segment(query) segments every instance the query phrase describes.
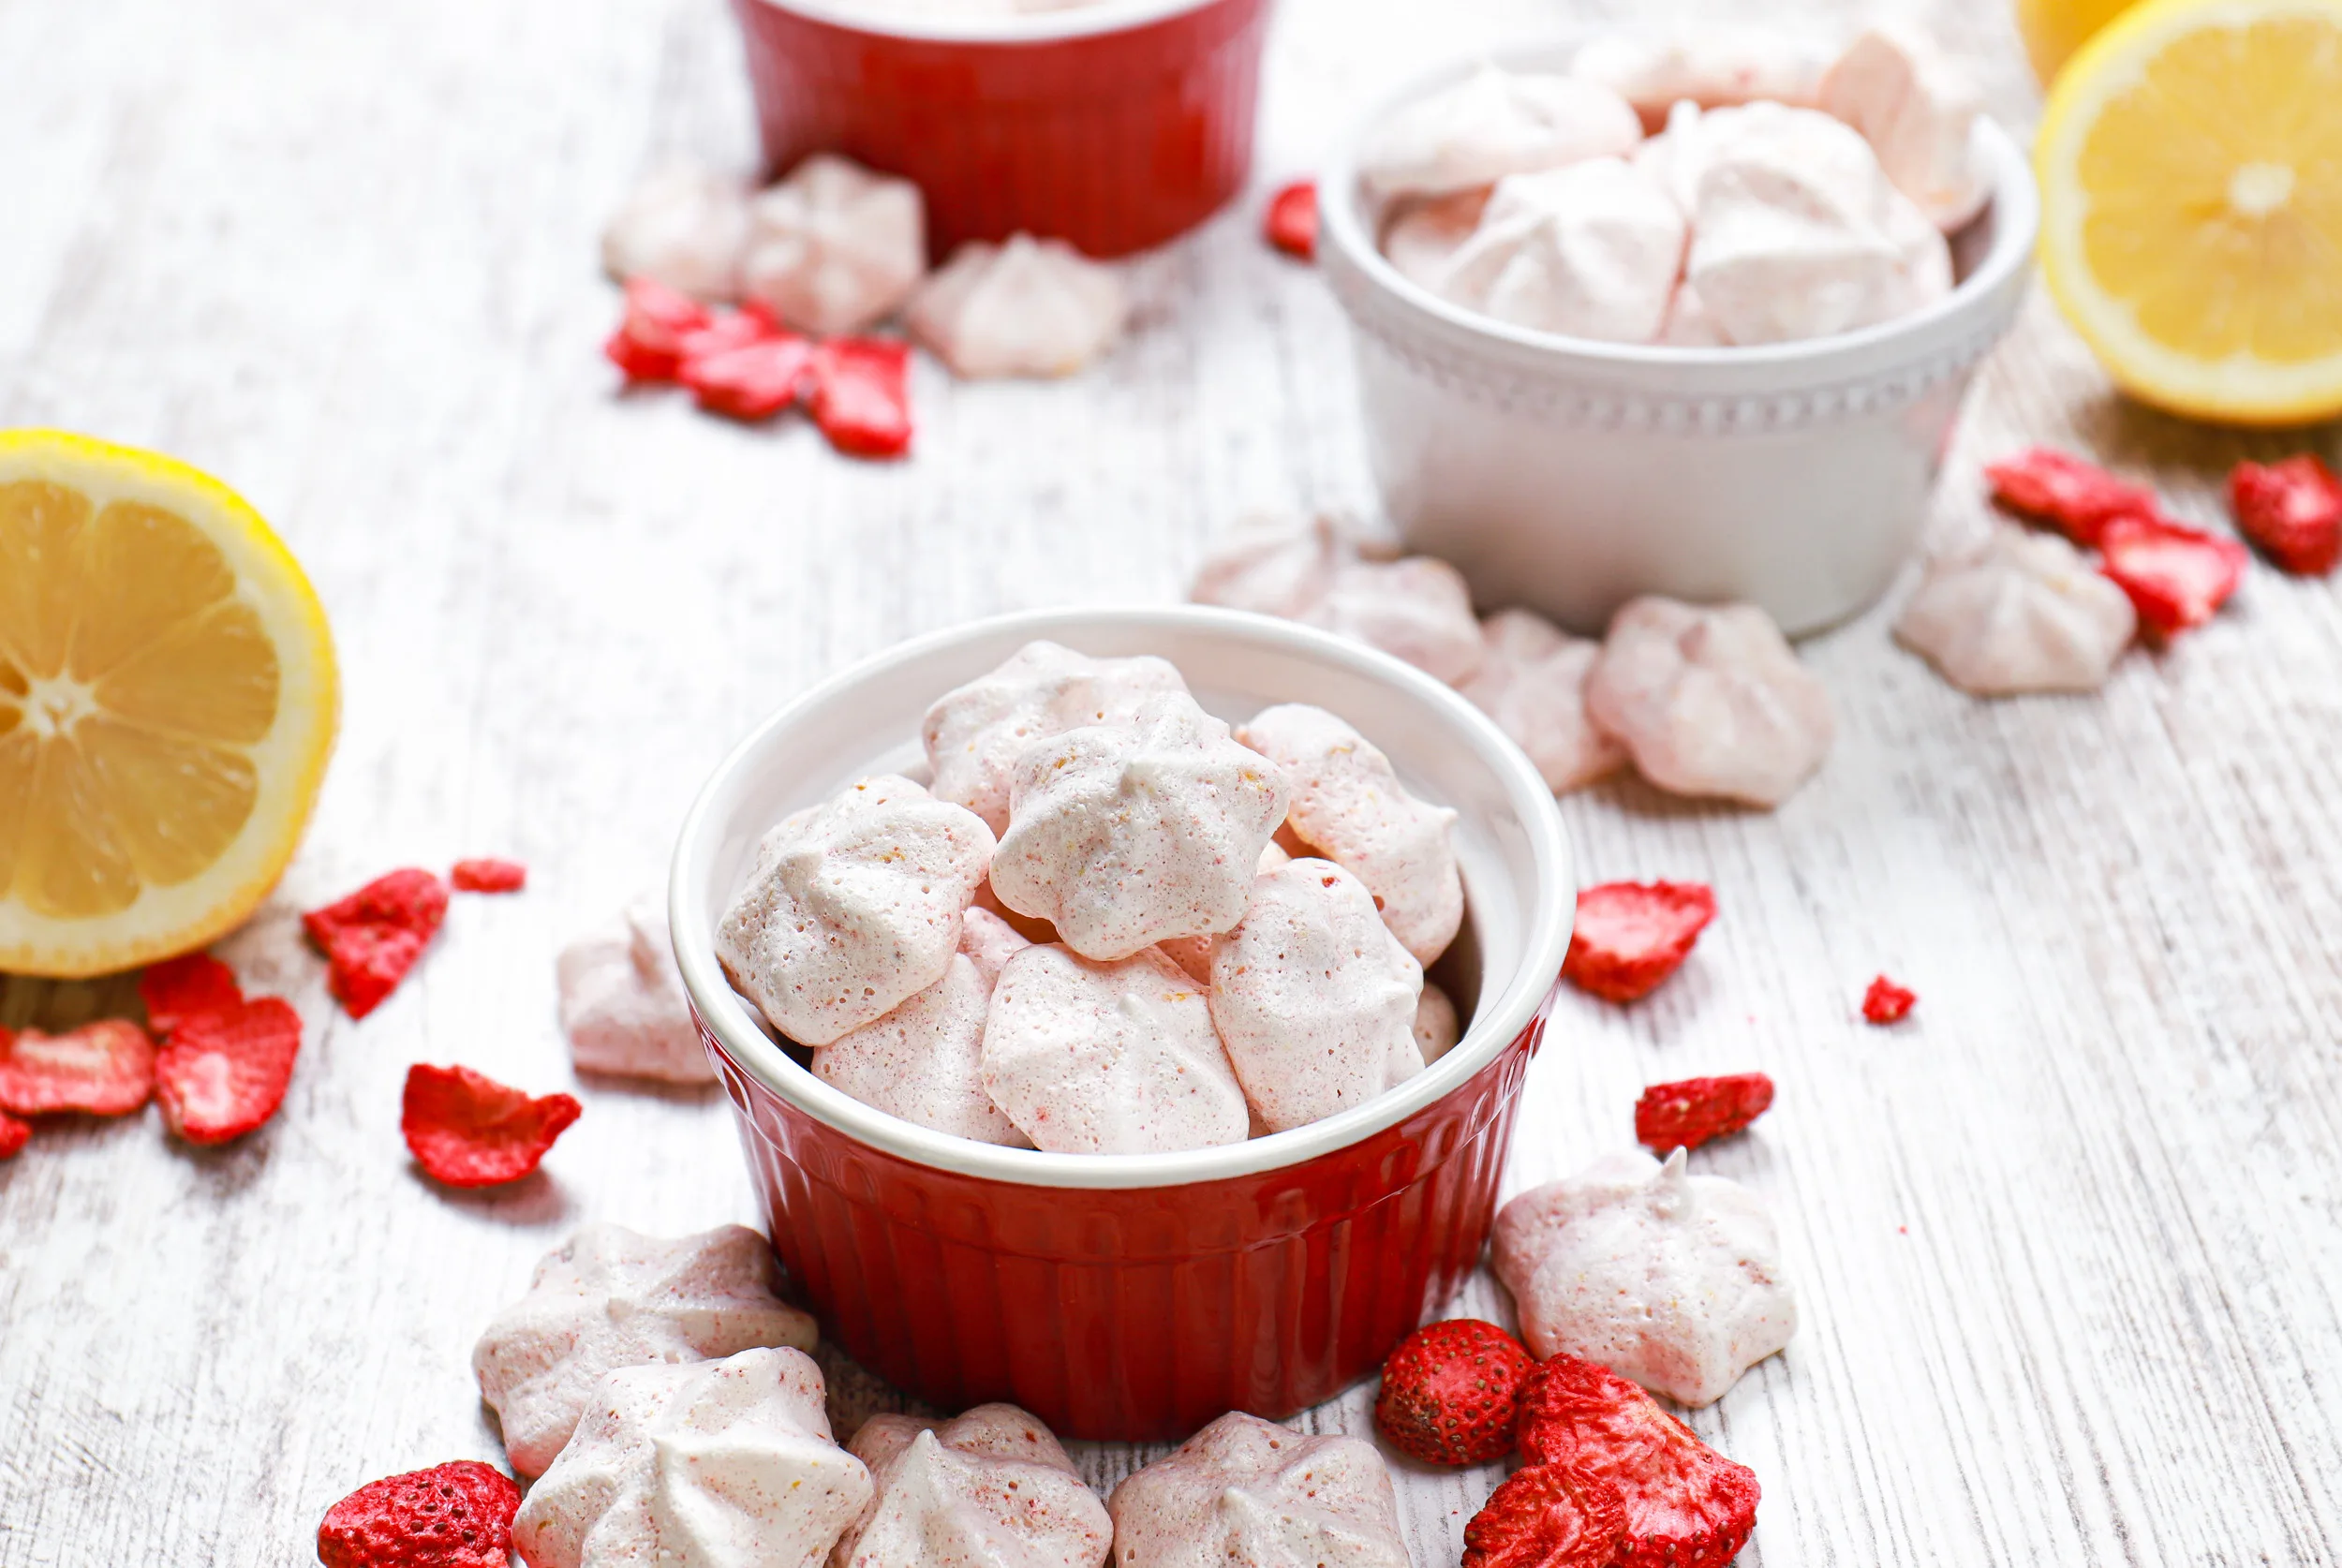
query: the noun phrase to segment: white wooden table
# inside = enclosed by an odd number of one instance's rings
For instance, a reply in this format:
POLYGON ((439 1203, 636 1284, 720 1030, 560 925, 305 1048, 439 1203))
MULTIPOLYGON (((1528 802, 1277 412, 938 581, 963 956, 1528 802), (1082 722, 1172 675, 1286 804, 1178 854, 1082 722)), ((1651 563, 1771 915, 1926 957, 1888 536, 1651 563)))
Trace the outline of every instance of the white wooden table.
MULTIPOLYGON (((917 459, 898 467, 841 461, 801 422, 749 431, 694 415, 674 396, 618 397, 597 348, 615 312, 592 248, 600 219, 641 167, 677 149, 745 165, 751 139, 733 31, 719 0, 435 0, 350 7, 269 0, 0 0, 0 423, 52 423, 174 451, 238 485, 288 536, 332 611, 348 684, 340 750, 306 847, 269 914, 227 946, 251 987, 291 995, 310 1027, 286 1110, 265 1132, 212 1154, 171 1146, 155 1117, 43 1130, 0 1175, 0 1564, 299 1563, 328 1504, 378 1474, 499 1451, 467 1369, 475 1334, 547 1250, 589 1218, 672 1234, 755 1214, 719 1099, 598 1087, 541 1176, 502 1192, 454 1197, 412 1171, 395 1128, 407 1064, 457 1060, 543 1091, 571 1082, 553 1016, 553 953, 570 933, 658 875, 683 806, 734 737, 811 679, 910 634, 1015 606, 1175 599, 1210 533, 1252 508, 1371 510, 1341 318, 1316 278, 1256 243, 1256 201, 1134 268, 1143 309, 1128 346, 1077 384, 958 387, 921 363, 917 459), (525 896, 462 899, 419 972, 363 1026, 333 1010, 290 915, 383 869, 510 852, 532 866, 525 896)), ((1821 778, 1774 816, 1682 805, 1621 782, 1564 803, 1587 879, 1665 876, 1712 881, 1724 912, 1684 972, 1638 1010, 1569 998, 1534 1074, 1511 1187, 1545 1180, 1623 1141, 1642 1083, 1763 1068, 1782 1091, 1760 1131, 1696 1160, 1762 1190, 1781 1215, 1806 1316, 1801 1337, 1694 1425, 1762 1476, 1766 1503, 1747 1564, 2332 1563, 2342 1537, 2342 974, 2337 973, 2342 629, 2332 587, 2256 570, 2233 609, 2166 655, 2132 655, 2101 699, 1972 703, 1890 644, 1879 612, 1806 646, 1841 705, 1842 738, 1821 778), (1921 994, 1913 1022, 1882 1033, 1855 1017, 1862 984, 1884 969, 1921 994)), ((1938 502, 1940 534, 1980 526, 1977 463, 2027 438, 2090 446, 2209 521, 2227 463, 2287 446, 2210 434, 2124 405, 2039 299, 1978 388, 1938 502)), ((1268 86, 1261 187, 1311 163, 1362 94, 1430 57, 1560 27, 1579 14, 1549 0, 1284 0, 1268 86)), ((1449 1568, 1493 1470, 1442 1476, 1401 1466, 1417 1568, 1449 1568)), ((1937 18, 2021 126, 2031 92, 1996 7, 1944 4, 1937 18)), ((120 1003, 124 987, 3 984, 0 1022, 67 1024, 120 1003)), ((1370 1388, 1308 1418, 1363 1432, 1370 1388)), ((1102 1490, 1144 1456, 1086 1451, 1102 1490)), ((1484 1280, 1459 1309, 1504 1310, 1484 1280)))

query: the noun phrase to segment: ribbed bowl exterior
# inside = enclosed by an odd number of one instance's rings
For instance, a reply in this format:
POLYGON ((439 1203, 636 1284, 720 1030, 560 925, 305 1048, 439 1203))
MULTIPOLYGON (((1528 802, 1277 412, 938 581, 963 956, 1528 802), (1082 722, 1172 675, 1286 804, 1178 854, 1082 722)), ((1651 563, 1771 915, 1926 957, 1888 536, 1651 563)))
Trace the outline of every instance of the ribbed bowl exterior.
POLYGON ((1549 994, 1533 1020, 1484 1070, 1418 1113, 1369 1138, 1293 1166, 1196 1185, 1106 1190, 1015 1185, 918 1165, 859 1143, 792 1104, 734 1064, 703 1023, 702 1035, 734 1104, 749 1162, 781 1260, 831 1340, 899 1388, 949 1412, 999 1398, 1030 1409, 1062 1436, 1125 1441, 1179 1440, 1231 1409, 1280 1419, 1325 1399, 1376 1367, 1474 1268, 1488 1237, 1523 1076, 1541 1042, 1553 999, 1549 994))
POLYGON ((734 0, 743 29, 765 163, 777 174, 813 151, 833 151, 918 183, 926 196, 930 250, 940 259, 965 239, 999 240, 1019 230, 1066 240, 1091 256, 1116 257, 1161 244, 1197 225, 1242 189, 1249 172, 1268 0, 1218 0, 1120 30, 1020 40, 910 38, 796 11, 769 0, 734 0))

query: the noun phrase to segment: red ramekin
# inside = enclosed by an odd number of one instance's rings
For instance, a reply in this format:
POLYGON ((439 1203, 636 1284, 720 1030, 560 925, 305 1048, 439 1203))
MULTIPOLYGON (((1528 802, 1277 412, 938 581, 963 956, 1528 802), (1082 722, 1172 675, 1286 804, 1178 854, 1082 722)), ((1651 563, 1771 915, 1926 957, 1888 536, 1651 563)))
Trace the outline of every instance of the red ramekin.
POLYGON ((1242 189, 1250 169, 1260 65, 1269 0, 1111 0, 1024 17, 953 20, 853 5, 852 0, 733 0, 743 29, 765 163, 778 175, 810 152, 833 151, 916 182, 925 193, 929 247, 939 260, 965 239, 999 240, 1019 230, 1066 240, 1091 256, 1115 257, 1162 244, 1199 223, 1242 189))
POLYGON ((1132 1441, 1181 1438, 1232 1408, 1279 1419, 1324 1399, 1366 1372, 1461 1283, 1486 1242, 1523 1075, 1542 1038, 1574 911, 1576 886, 1555 802, 1526 759, 1470 703, 1412 666, 1312 629, 1233 611, 1178 608, 1038 612, 978 623, 907 643, 818 687, 769 720, 723 762, 689 812, 674 858, 669 910, 686 988, 728 1094, 781 1262, 835 1343, 899 1387, 948 1411, 1001 1398, 1029 1408, 1065 1436, 1132 1441), (1221 1148, 1147 1156, 1068 1156, 976 1144, 897 1120, 823 1084, 777 1043, 724 978, 712 950, 715 925, 749 873, 757 839, 783 816, 876 771, 925 777, 918 724, 930 702, 1043 636, 1098 657, 1155 653, 1178 664, 1205 707, 1233 721, 1277 702, 1310 701, 1345 716, 1385 750, 1414 791, 1453 807, 1472 919, 1436 972, 1471 1023, 1460 1045, 1417 1077, 1362 1107, 1297 1130, 1221 1148))

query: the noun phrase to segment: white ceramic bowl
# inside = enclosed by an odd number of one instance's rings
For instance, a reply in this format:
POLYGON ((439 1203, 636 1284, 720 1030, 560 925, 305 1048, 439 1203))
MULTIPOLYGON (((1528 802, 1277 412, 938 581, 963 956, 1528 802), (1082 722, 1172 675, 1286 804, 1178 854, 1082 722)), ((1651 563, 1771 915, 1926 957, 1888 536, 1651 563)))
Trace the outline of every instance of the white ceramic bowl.
MULTIPOLYGON (((1648 592, 1696 601, 1746 600, 1762 606, 1791 635, 1822 629, 1861 610, 1881 595, 1915 544, 1960 403, 1978 364, 2011 324, 2023 294, 2038 218, 2038 194, 2022 153, 1998 126, 1979 120, 1974 146, 1993 176, 1988 210, 1952 241, 1958 284, 1949 296, 1910 316, 1831 338, 1740 348, 1687 348, 1613 344, 1560 336, 1490 319, 1443 300, 1400 274, 1377 250, 1376 214, 1356 174, 1358 149, 1401 108, 1461 78, 1478 59, 1427 73, 1386 97, 1360 121, 1320 182, 1324 272, 1351 321, 1370 455, 1386 505, 1408 547, 1449 560, 1464 572, 1482 609, 1523 603, 1582 633, 1598 634, 1620 603, 1648 592)), ((1562 70, 1571 49, 1554 47, 1502 52, 1496 62, 1513 68, 1562 70)))

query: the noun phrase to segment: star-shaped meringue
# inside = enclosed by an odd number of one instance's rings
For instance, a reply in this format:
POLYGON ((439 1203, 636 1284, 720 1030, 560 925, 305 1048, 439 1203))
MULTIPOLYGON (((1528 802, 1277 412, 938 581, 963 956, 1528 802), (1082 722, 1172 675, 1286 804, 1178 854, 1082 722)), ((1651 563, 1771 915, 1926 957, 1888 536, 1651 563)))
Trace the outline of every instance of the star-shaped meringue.
POLYGON ((1119 1568, 1412 1568, 1401 1533, 1394 1488, 1385 1462, 1371 1442, 1345 1435, 1305 1436, 1241 1412, 1223 1415, 1172 1453, 1122 1481, 1109 1501, 1119 1568))
POLYGON ((581 1071, 704 1085, 715 1076, 692 1017, 674 958, 662 896, 654 891, 630 899, 612 927, 570 944, 557 957, 558 1015, 575 1064, 581 1071))
POLYGON ((868 1510, 837 1544, 829 1568, 1101 1568, 1111 1546, 1112 1524, 1103 1502, 1089 1490, 1049 1429, 1033 1415, 1011 1404, 992 1403, 976 1407, 946 1424, 898 1414, 876 1414, 857 1431, 850 1447, 872 1473, 877 1495, 868 1510))
POLYGON ((1587 676, 1601 649, 1598 642, 1571 637, 1532 612, 1513 608, 1490 616, 1481 624, 1486 651, 1480 673, 1458 689, 1490 717, 1527 755, 1556 794, 1575 790, 1607 776, 1625 762, 1624 747, 1594 725, 1587 715, 1584 691, 1587 676))
POLYGON ((1491 185, 1506 175, 1554 168, 1590 157, 1624 155, 1641 139, 1641 128, 1633 109, 1617 94, 1598 83, 1550 73, 1516 73, 1487 64, 1450 87, 1408 106, 1391 120, 1366 148, 1359 172, 1377 200, 1414 196, 1436 196, 1491 185))
POLYGON ((1936 559, 1893 626, 1896 640, 1928 658, 1950 684, 1976 695, 2097 690, 2137 631, 2137 614, 2128 596, 2059 537, 2002 524, 1980 545, 1936 559))

